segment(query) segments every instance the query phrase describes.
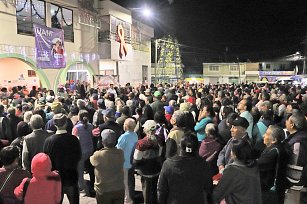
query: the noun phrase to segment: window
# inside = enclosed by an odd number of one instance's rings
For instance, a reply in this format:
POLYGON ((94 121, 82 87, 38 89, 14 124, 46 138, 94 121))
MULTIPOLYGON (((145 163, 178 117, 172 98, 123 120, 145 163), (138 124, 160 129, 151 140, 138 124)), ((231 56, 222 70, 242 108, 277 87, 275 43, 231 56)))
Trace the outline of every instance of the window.
POLYGON ((101 75, 110 75, 110 76, 114 75, 114 70, 102 70, 100 71, 101 75))
POLYGON ((266 69, 270 69, 270 64, 266 64, 266 69))
POLYGON ((231 72, 236 71, 236 72, 239 71, 239 65, 232 65, 231 64, 230 69, 231 72))
POLYGON ((73 11, 69 9, 53 4, 52 3, 50 8, 51 14, 51 27, 54 28, 63 29, 64 31, 64 39, 68 41, 74 42, 73 22, 73 11))
POLYGON ((17 33, 22 34, 28 34, 32 35, 33 33, 33 23, 39 24, 42 25, 46 25, 45 20, 45 2, 40 0, 18 0, 16 4, 16 8, 17 26, 17 33))
POLYGON ((210 65, 209 67, 209 71, 216 72, 220 71, 219 70, 219 66, 217 65, 210 65))
POLYGON ((28 70, 28 77, 36 77, 36 72, 33 70, 28 70))

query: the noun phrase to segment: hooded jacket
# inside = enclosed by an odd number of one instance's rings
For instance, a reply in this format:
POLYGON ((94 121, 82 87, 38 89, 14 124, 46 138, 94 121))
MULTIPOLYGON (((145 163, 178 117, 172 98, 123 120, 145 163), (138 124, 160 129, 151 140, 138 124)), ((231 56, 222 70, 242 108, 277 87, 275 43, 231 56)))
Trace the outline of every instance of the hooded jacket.
MULTIPOLYGON (((59 174, 50 170, 52 167, 50 157, 44 153, 39 153, 32 159, 31 169, 33 176, 28 186, 24 200, 24 204, 55 204, 60 203, 61 199, 61 180, 59 174)), ((24 184, 28 178, 25 178, 18 187, 15 188, 14 193, 18 199, 22 200, 23 194, 23 190, 24 184)))

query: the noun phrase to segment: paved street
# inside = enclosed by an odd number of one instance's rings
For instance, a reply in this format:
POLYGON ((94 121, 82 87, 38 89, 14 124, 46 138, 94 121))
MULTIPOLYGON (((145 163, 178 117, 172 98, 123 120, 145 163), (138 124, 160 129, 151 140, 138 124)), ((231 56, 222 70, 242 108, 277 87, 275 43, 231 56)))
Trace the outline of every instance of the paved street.
MULTIPOLYGON (((89 197, 85 196, 85 193, 80 193, 80 204, 94 204, 96 203, 96 199, 94 198, 89 197)), ((136 187, 136 191, 141 191, 141 187, 140 176, 136 176, 136 184, 135 182, 136 187)), ((66 196, 64 196, 63 204, 69 204, 68 200, 66 196)), ((84 176, 86 180, 89 180, 89 178, 88 174, 85 174, 84 176)))

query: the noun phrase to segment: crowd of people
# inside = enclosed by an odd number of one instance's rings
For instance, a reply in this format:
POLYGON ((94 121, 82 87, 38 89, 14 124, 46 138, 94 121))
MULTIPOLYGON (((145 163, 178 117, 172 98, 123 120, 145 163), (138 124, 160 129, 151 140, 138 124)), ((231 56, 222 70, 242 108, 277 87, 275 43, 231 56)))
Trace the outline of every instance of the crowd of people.
POLYGON ((96 197, 97 203, 136 203, 141 202, 135 193, 135 174, 141 175, 143 202, 147 204, 156 203, 172 203, 176 204, 199 203, 256 204, 307 203, 307 87, 276 84, 272 85, 266 84, 261 86, 254 83, 246 84, 192 84, 186 83, 131 86, 129 83, 121 87, 110 86, 101 90, 78 84, 68 84, 55 91, 34 87, 29 92, 26 87, 1 88, 0 97, 0 174, 0 203, 10 204, 17 203, 33 204, 50 203, 62 203, 65 194, 71 204, 78 204, 80 192, 85 192, 87 196, 96 197), (86 182, 83 177, 85 172, 89 174, 90 181, 86 182))

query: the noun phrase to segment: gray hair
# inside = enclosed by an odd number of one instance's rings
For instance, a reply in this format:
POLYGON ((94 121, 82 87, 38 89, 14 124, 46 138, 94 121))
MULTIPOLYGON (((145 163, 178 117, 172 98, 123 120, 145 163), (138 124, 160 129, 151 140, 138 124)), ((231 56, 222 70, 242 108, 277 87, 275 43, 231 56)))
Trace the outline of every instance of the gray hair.
POLYGON ((214 124, 212 123, 208 123, 205 128, 205 133, 206 131, 207 136, 216 136, 216 129, 214 124))
POLYGON ((175 122, 175 124, 179 127, 183 127, 184 125, 184 111, 178 110, 174 112, 172 116, 172 118, 175 122))
POLYGON ((30 119, 30 123, 29 121, 30 126, 32 129, 33 130, 42 128, 44 126, 44 122, 42 117, 40 117, 42 116, 38 114, 34 114, 30 119))
POLYGON ((294 113, 293 113, 289 119, 293 122, 294 126, 294 128, 298 131, 306 129, 307 125, 306 119, 304 115, 302 113, 296 112, 294 113))
POLYGON ((7 114, 14 115, 15 115, 16 111, 17 110, 13 107, 9 107, 7 111, 9 113, 7 114))
POLYGON ((277 143, 281 143, 285 138, 285 133, 284 131, 280 126, 276 125, 271 125, 267 128, 271 130, 271 135, 270 135, 273 139, 277 141, 277 143))
POLYGON ((86 106, 86 102, 82 99, 78 99, 77 102, 77 107, 80 109, 84 108, 86 106))
POLYGON ((267 101, 263 101, 261 105, 262 107, 265 106, 269 109, 272 109, 272 103, 271 102, 266 100, 267 101))
POLYGON ((24 122, 29 123, 31 118, 33 114, 32 111, 26 111, 24 114, 24 122))

